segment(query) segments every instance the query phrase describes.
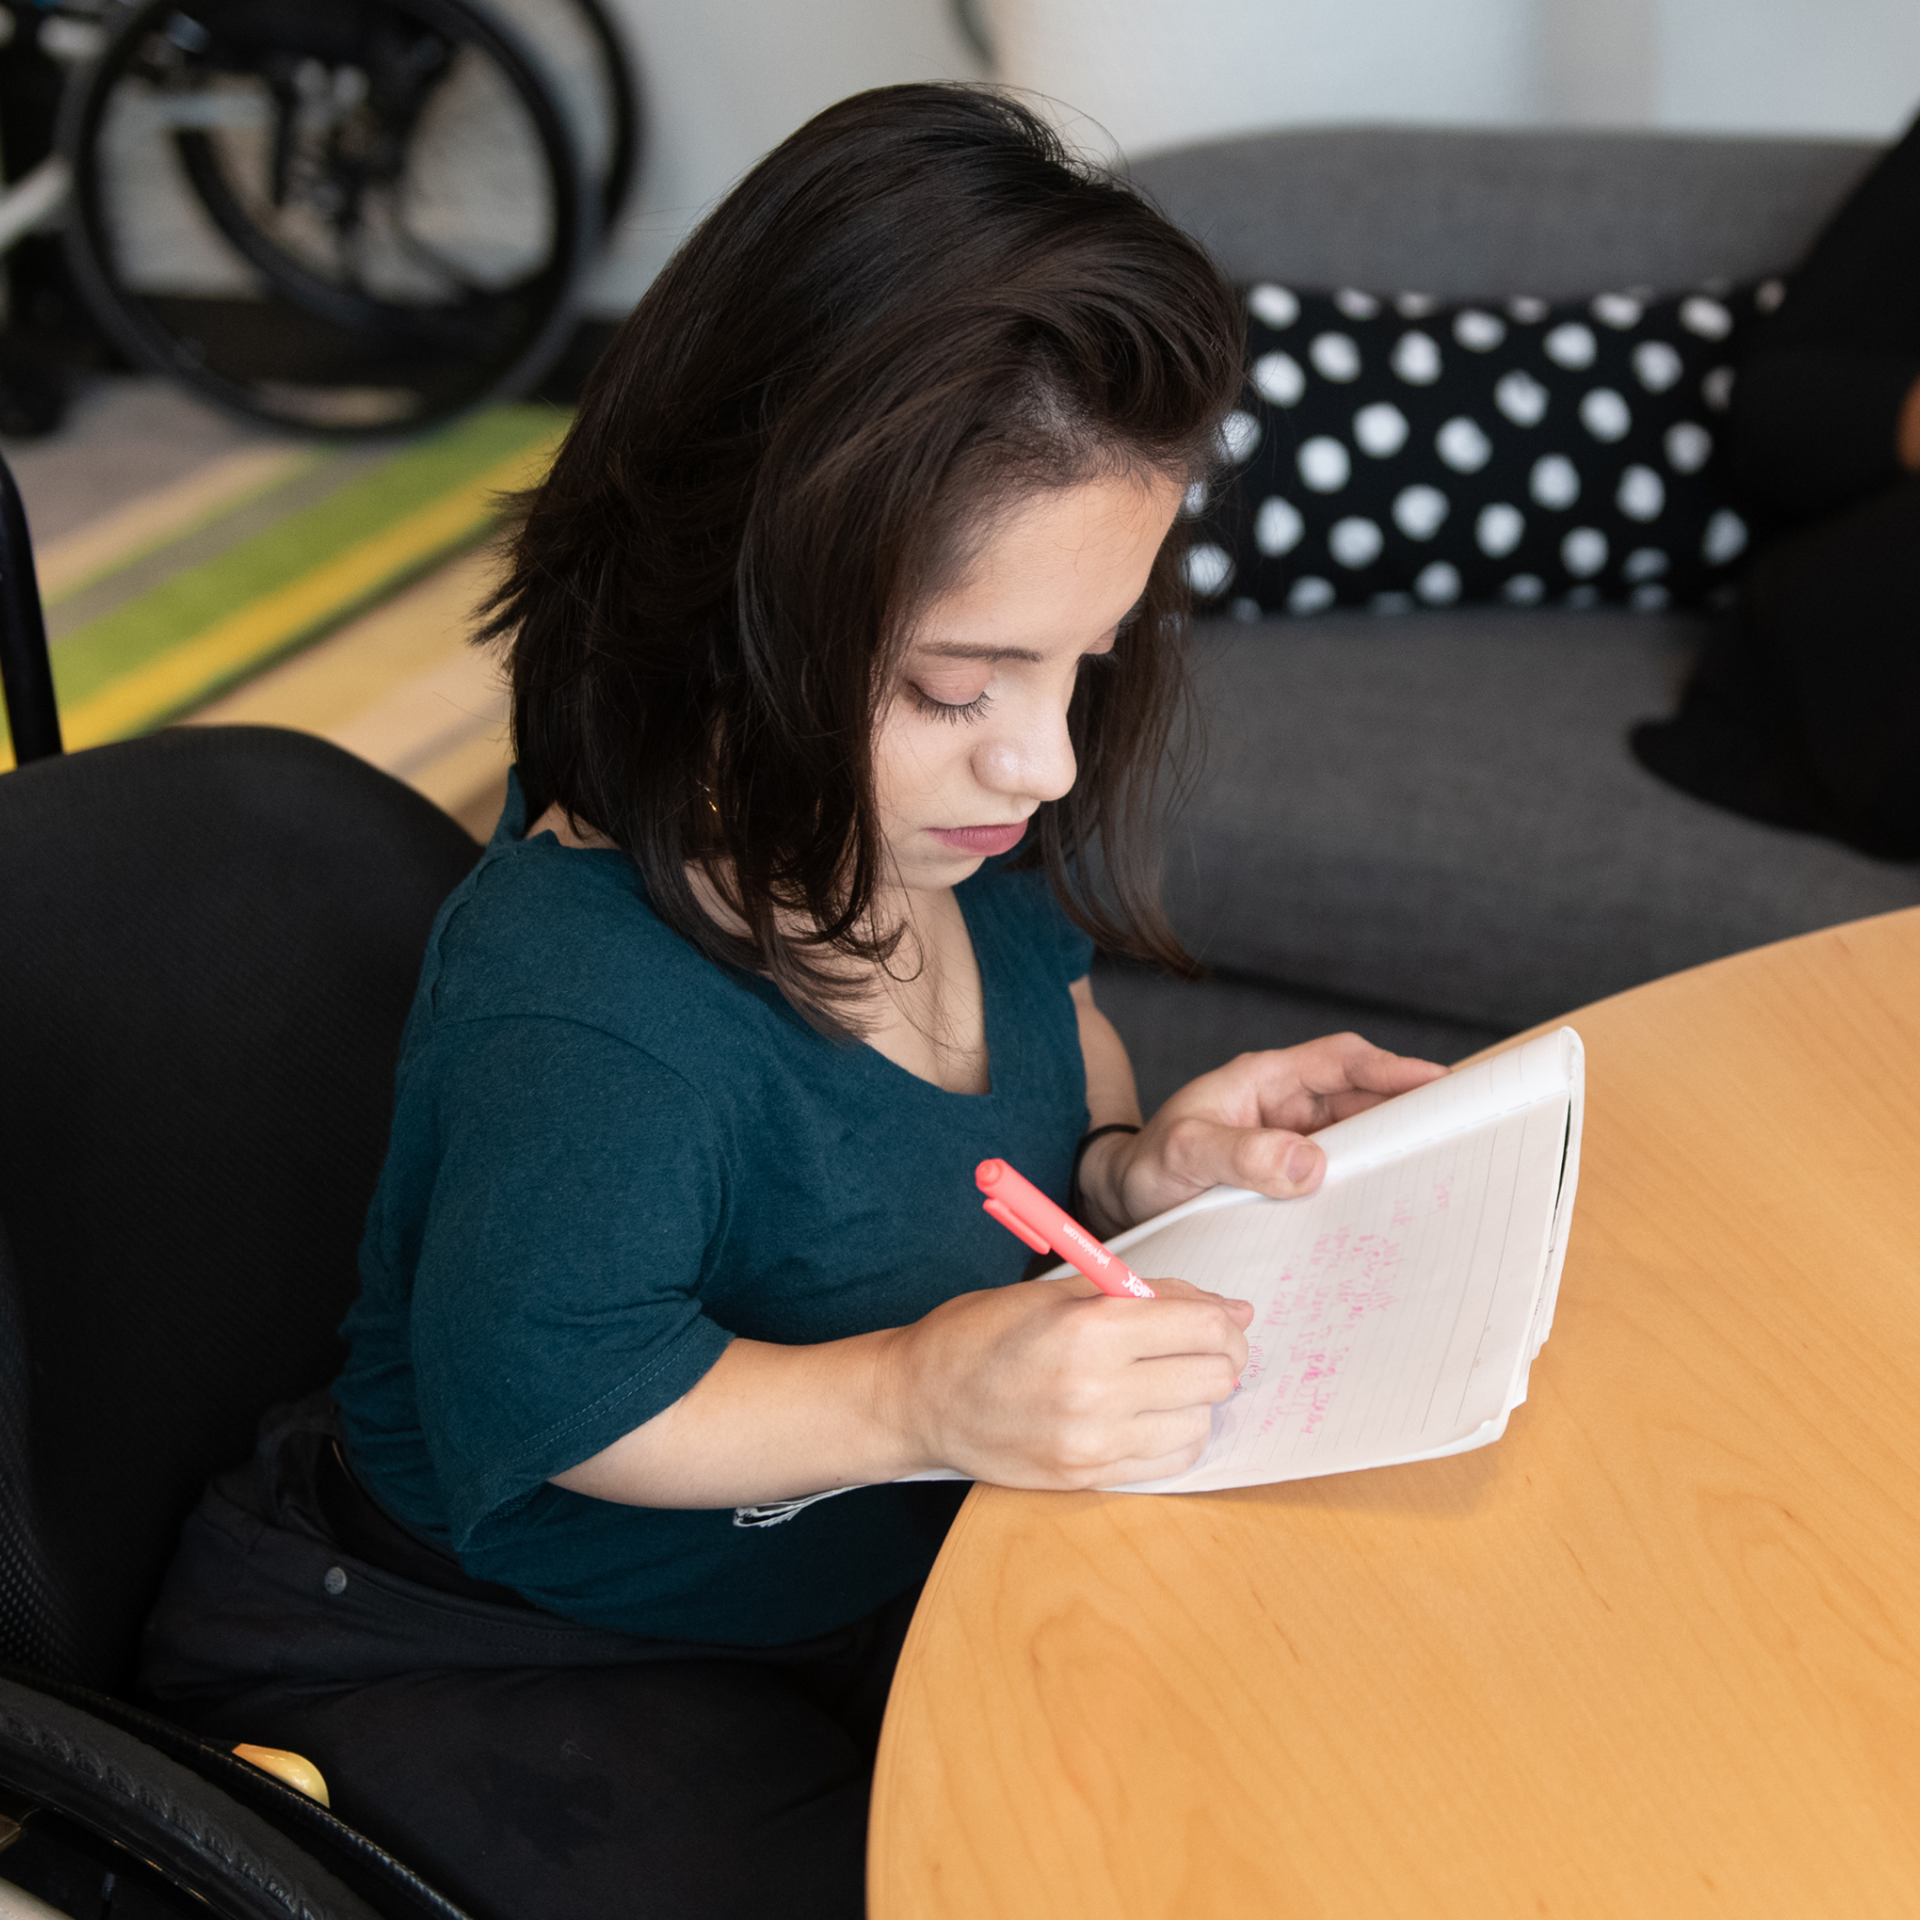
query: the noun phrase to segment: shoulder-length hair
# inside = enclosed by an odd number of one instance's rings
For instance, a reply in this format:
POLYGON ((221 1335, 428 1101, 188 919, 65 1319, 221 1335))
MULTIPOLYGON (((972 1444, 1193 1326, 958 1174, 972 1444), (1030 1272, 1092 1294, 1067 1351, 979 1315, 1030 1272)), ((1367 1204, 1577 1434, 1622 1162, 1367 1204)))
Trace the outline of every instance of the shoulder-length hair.
MULTIPOLYGON (((605 350, 550 474, 521 504, 483 638, 509 638, 513 741, 531 819, 553 802, 627 851, 659 916, 714 961, 765 972, 816 1027, 844 1035, 862 961, 887 961, 899 933, 873 924, 873 897, 886 872, 871 777, 871 738, 915 611, 965 564, 969 540, 1009 498, 1119 470, 1203 479, 1242 375, 1238 304, 1203 251, 1125 184, 1080 161, 1022 104, 977 86, 911 85, 866 92, 826 110, 761 160, 685 243, 605 350), (729 929, 702 907, 690 867, 718 888, 739 925, 729 929)), ((1066 911, 1104 947, 1192 972, 1162 914, 1149 827, 1155 789, 1186 699, 1183 534, 1167 541, 1109 670, 1084 673, 1068 717, 1080 774, 1070 794, 1039 808, 1023 859, 1043 867, 1066 911)))

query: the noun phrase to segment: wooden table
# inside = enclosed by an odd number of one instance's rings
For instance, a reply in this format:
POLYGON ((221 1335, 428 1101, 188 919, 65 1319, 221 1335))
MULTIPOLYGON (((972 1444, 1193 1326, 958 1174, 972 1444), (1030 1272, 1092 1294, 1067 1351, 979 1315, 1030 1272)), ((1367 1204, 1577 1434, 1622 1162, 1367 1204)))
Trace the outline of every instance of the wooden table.
POLYGON ((1503 1441, 1455 1459, 1227 1494, 1168 1497, 973 1492, 933 1573, 895 1683, 876 1778, 869 1886, 874 1920, 1399 1916, 1816 1917, 1920 1916, 1920 909, 1821 933, 1655 983, 1573 1016, 1588 1048, 1589 1094, 1580 1193, 1554 1331, 1503 1441))

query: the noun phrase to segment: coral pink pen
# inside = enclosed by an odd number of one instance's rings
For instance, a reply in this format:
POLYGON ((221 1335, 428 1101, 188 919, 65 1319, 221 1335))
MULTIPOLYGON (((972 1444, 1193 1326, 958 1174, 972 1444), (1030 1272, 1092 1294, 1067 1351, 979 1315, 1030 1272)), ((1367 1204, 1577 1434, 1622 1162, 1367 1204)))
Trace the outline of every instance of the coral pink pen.
POLYGON ((1118 1297, 1156 1298, 1152 1289, 1097 1239, 1001 1159, 987 1159, 976 1168, 976 1184, 985 1196, 984 1209, 1036 1252, 1055 1252, 1106 1294, 1118 1297))

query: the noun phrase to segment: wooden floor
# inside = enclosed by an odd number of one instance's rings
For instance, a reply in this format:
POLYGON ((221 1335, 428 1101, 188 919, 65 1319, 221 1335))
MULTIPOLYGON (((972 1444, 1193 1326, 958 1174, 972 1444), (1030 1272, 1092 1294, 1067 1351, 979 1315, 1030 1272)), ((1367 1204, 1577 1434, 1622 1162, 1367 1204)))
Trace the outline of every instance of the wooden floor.
POLYGON ((488 580, 490 557, 482 551, 457 560, 191 716, 192 724, 272 724, 317 733, 405 781, 459 820, 478 839, 487 839, 503 805, 508 758, 505 694, 494 657, 469 644, 472 617, 488 580))
MULTIPOLYGON (((318 733, 413 785, 484 840, 502 805, 508 759, 506 704, 494 661, 467 640, 488 577, 489 557, 478 551, 444 564, 383 603, 186 717, 193 724, 268 724, 318 733)), ((55 599, 105 569, 129 564, 167 533, 185 526, 268 473, 311 457, 311 446, 216 414, 165 382, 118 378, 88 390, 57 437, 3 444, 27 505, 44 596, 55 599)))

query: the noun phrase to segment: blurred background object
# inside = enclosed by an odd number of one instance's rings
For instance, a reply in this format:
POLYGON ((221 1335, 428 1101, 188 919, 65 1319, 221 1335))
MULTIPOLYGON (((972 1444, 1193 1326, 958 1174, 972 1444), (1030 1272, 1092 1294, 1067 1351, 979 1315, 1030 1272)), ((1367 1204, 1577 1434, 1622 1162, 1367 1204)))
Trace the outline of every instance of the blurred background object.
POLYGON ((1885 136, 1907 112, 1920 66, 1920 10, 1905 0, 1094 0, 470 0, 497 32, 461 41, 455 0, 218 0, 146 10, 115 0, 1 8, 0 165, 16 190, 51 153, 63 97, 95 102, 96 215, 73 242, 119 290, 120 319, 102 328, 69 265, 57 223, 26 226, 8 255, 0 366, 0 440, 16 466, 46 578, 55 673, 72 743, 130 733, 182 716, 305 725, 399 772, 483 831, 505 768, 504 710, 490 662, 464 646, 498 485, 534 476, 604 341, 697 220, 750 164, 814 112, 850 92, 903 79, 992 77, 1049 96, 1078 143, 1127 161, 1180 142, 1247 130, 1340 122, 1597 126, 1885 136), (351 261, 325 191, 356 188, 340 147, 357 103, 348 62, 311 43, 276 81, 260 48, 375 18, 408 21, 450 50, 445 77, 406 129, 431 258, 423 263, 391 224, 351 261), (465 374, 416 326, 410 386, 391 334, 357 342, 342 307, 389 322, 438 322, 463 282, 471 293, 465 374), (186 390, 129 372, 198 341, 208 359, 182 370, 202 393, 267 372, 213 414, 186 390), (127 55, 80 79, 112 24, 138 13, 174 51, 127 55), (259 28, 245 58, 166 39, 176 16, 259 28), (547 137, 498 44, 514 46, 566 136, 564 163, 547 137), (437 415, 517 390, 536 403, 417 432, 437 415), (318 157, 283 206, 271 201, 276 147, 289 173, 318 157), (345 346, 329 381, 280 377, 345 346), (571 174, 575 241, 559 241, 571 174))

